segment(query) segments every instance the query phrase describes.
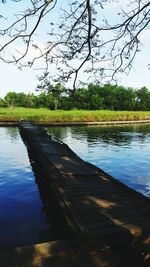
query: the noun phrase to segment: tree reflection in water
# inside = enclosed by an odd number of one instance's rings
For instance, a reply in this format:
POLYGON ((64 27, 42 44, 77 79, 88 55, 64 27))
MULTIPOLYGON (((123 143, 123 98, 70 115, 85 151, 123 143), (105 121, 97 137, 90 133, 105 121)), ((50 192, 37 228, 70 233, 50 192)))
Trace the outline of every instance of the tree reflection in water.
POLYGON ((84 126, 62 127, 54 127, 48 128, 48 133, 53 136, 61 140, 69 145, 72 150, 85 160, 103 169, 110 174, 125 183, 129 186, 142 193, 149 197, 150 197, 150 183, 149 160, 150 138, 150 124, 144 124, 142 125, 132 125, 102 126, 84 126))

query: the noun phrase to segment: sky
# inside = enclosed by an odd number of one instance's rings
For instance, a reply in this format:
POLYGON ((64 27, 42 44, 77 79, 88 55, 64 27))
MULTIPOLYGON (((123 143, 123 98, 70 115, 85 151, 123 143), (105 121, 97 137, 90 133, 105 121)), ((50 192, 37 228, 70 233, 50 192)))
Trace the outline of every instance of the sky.
MULTIPOLYGON (((20 71, 16 65, 3 63, 4 62, 0 61, 0 97, 4 97, 9 91, 32 93, 30 92, 36 93, 35 89, 39 83, 37 77, 40 73, 30 68, 24 68, 20 71)), ((149 53, 150 36, 149 29, 143 33, 141 40, 143 44, 141 48, 141 52, 138 53, 134 63, 133 67, 128 76, 124 74, 118 79, 118 84, 128 87, 139 88, 145 86, 150 89, 150 71, 147 66, 150 62, 149 61, 149 57, 150 51, 149 53)), ((109 6, 109 10, 107 8, 107 12, 109 11, 109 17, 113 16, 115 6, 112 2, 109 6)), ((41 41, 41 34, 43 37, 43 29, 45 32, 46 23, 40 28, 38 33, 39 41, 41 41)), ((14 3, 13 6, 9 4, 6 11, 8 12, 8 9, 11 13, 15 12, 15 7, 16 3, 14 3)), ((56 10, 53 15, 56 17, 58 16, 58 10, 56 10)), ((124 0, 123 2, 125 5, 128 0, 124 0)), ((34 54, 32 50, 29 55, 34 54)), ((37 63, 40 67, 41 62, 37 63)))

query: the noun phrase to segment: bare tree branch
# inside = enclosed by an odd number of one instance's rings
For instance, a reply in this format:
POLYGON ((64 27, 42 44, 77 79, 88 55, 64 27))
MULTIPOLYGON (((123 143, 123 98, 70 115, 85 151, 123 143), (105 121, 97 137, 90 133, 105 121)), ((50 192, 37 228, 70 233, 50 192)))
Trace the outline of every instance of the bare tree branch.
MULTIPOLYGON (((149 30, 150 20, 150 1, 146 0, 129 0, 126 9, 118 10, 118 15, 117 22, 105 14, 105 10, 109 4, 109 0, 70 0, 69 3, 63 0, 63 9, 59 1, 55 0, 28 0, 26 7, 21 13, 17 14, 14 21, 5 18, 5 15, 0 14, 0 19, 6 20, 6 27, 0 28, 0 36, 4 41, 0 42, 0 59, 8 63, 17 63, 21 66, 33 66, 41 57, 45 63, 45 72, 48 72, 52 66, 56 65, 56 75, 51 75, 53 79, 59 82, 73 80, 73 88, 75 89, 79 79, 80 74, 84 71, 87 76, 99 80, 102 78, 116 80, 117 74, 126 72, 131 68, 137 53, 139 53, 141 36, 144 31, 149 30), (38 30, 43 21, 47 22, 49 26, 49 30, 46 35, 49 39, 46 41, 44 38, 45 45, 42 47, 36 44, 35 37, 38 30), (21 40, 25 49, 22 53, 19 49, 15 49, 16 53, 11 56, 8 52, 12 45, 17 47, 21 40), (24 60, 27 56, 32 46, 37 50, 38 55, 30 59, 25 64, 24 60), (61 15, 56 17, 56 21, 51 19, 51 15, 53 10, 61 15)), ((18 3, 23 3, 23 0, 12 0, 17 7, 18 3)), ((7 5, 7 1, 3 0, 0 4, 7 5)), ((115 0, 111 1, 115 3, 115 0)))

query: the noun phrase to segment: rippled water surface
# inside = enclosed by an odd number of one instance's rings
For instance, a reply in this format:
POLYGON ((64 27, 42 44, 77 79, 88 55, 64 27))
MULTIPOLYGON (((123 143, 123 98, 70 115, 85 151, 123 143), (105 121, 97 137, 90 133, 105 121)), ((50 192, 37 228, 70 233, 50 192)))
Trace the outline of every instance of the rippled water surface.
POLYGON ((98 126, 78 127, 80 126, 72 127, 60 127, 48 128, 49 133, 53 136, 55 136, 60 139, 64 142, 68 144, 72 150, 76 152, 80 157, 89 162, 101 168, 113 176, 126 184, 131 187, 149 197, 150 197, 150 125, 132 125, 128 126, 98 126))
POLYGON ((35 183, 35 178, 30 165, 26 149, 22 141, 17 128, 12 128, 0 127, 0 247, 11 246, 16 246, 36 243, 46 241, 53 239, 53 236, 45 215, 43 211, 43 208, 37 186, 35 183))

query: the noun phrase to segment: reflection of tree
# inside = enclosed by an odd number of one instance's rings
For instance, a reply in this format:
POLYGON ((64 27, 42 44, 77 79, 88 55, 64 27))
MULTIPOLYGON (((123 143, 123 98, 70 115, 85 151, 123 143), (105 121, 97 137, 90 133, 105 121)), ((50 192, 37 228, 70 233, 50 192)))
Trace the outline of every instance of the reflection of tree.
POLYGON ((17 127, 5 127, 6 136, 10 136, 9 137, 13 143, 15 141, 19 138, 19 132, 17 127))
MULTIPOLYGON (((49 239, 54 240, 64 240, 65 238, 69 238, 69 231, 62 217, 61 218, 61 213, 55 211, 59 211, 58 203, 55 200, 54 194, 51 188, 50 181, 47 176, 44 170, 44 169, 39 168, 40 161, 36 160, 35 161, 35 156, 32 150, 31 151, 27 145, 28 154, 30 161, 31 166, 36 180, 35 181, 38 187, 39 192, 42 204, 43 204, 43 211, 46 216, 47 220, 47 224, 48 223, 50 227, 48 232, 49 236, 49 239)), ((42 237, 43 238, 45 239, 45 232, 40 232, 40 241, 42 237)), ((47 235, 46 241, 48 240, 48 236, 47 235)), ((43 242, 45 241, 44 239, 43 242)))
POLYGON ((107 144, 113 145, 130 144, 134 141, 140 142, 143 143, 147 137, 147 135, 150 135, 150 125, 129 125, 127 126, 84 126, 62 127, 54 127, 48 128, 48 132, 53 136, 55 136, 59 139, 62 140, 67 137, 68 133, 70 133, 72 138, 77 139, 83 140, 88 142, 88 146, 94 142, 98 142, 99 141, 104 143, 107 144))
POLYGON ((48 134, 55 138, 56 138, 63 141, 63 139, 67 137, 68 133, 69 131, 70 133, 70 127, 64 127, 60 126, 62 127, 48 127, 47 130, 48 134))

